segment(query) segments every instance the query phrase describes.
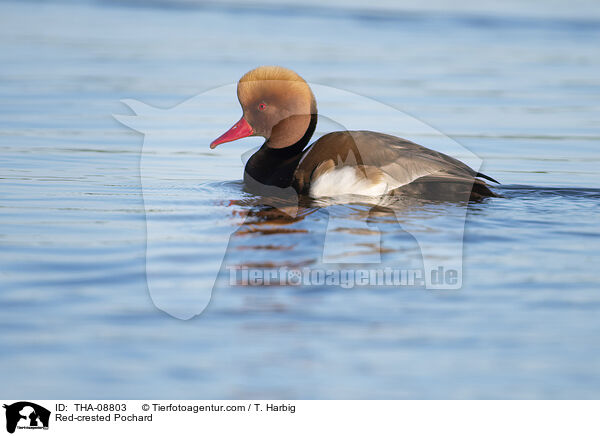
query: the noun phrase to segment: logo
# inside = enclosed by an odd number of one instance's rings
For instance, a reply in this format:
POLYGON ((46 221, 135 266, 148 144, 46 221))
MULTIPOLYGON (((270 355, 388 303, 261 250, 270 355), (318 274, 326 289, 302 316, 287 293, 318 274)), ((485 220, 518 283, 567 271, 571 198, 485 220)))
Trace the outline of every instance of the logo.
POLYGON ((9 433, 14 433, 16 429, 48 429, 50 415, 50 411, 43 407, 31 402, 22 401, 7 405, 2 405, 6 410, 6 428, 9 433))
MULTIPOLYGON (((224 185, 220 159, 229 159, 228 165, 238 165, 234 148, 219 148, 224 154, 208 154, 210 141, 222 133, 223 125, 215 121, 214 108, 231 101, 231 117, 240 111, 232 96, 236 95, 236 84, 231 84, 201 93, 169 109, 156 108, 135 100, 122 100, 135 115, 114 115, 116 120, 144 135, 140 165, 141 186, 146 214, 146 280, 151 298, 156 307, 179 319, 186 320, 200 314, 208 307, 214 289, 227 285, 227 271, 244 274, 240 283, 260 286, 268 282, 281 285, 320 286, 321 279, 335 287, 352 267, 352 283, 368 286, 379 284, 373 265, 384 274, 385 282, 397 286, 389 277, 407 275, 413 277, 413 266, 424 265, 416 278, 427 289, 460 289, 462 285, 463 237, 471 185, 456 191, 456 198, 439 209, 435 200, 412 199, 405 195, 379 196, 388 190, 388 180, 383 175, 377 186, 382 192, 368 191, 360 176, 343 176, 325 184, 335 191, 335 185, 353 184, 367 192, 359 200, 355 198, 321 196, 319 200, 306 204, 294 188, 264 184, 239 170, 236 176, 226 175, 226 180, 243 176, 245 189, 235 185, 224 185), (287 231, 305 233, 305 229, 286 228, 290 224, 303 220, 319 209, 328 212, 313 222, 321 226, 311 243, 311 269, 306 273, 297 269, 287 270, 285 276, 272 268, 259 268, 237 249, 242 245, 265 249, 258 238, 287 231), (371 215, 384 216, 412 238, 405 239, 407 247, 387 250, 382 245, 397 247, 396 237, 399 233, 381 233, 371 215), (348 228, 348 215, 337 213, 336 204, 358 203, 362 205, 352 209, 352 225, 348 228), (215 225, 206 226, 195 218, 202 216, 198 205, 206 205, 207 214, 215 225), (164 278, 165 264, 186 272, 164 278), (370 271, 356 269, 356 264, 369 264, 376 280, 370 279, 370 271), (171 196, 172 188, 186 200, 180 201, 171 196), (334 269, 338 270, 330 278, 321 273, 334 269), (357 245, 349 249, 348 233, 357 245), (166 155, 176 168, 164 163, 166 155), (173 181, 173 171, 177 172, 177 182, 173 181), (396 272, 385 273, 388 266, 396 272)), ((482 160, 450 138, 422 122, 387 105, 347 91, 311 83, 310 88, 319 97, 320 129, 346 132, 353 153, 331 156, 332 167, 359 168, 371 153, 368 143, 359 141, 360 135, 354 128, 398 134, 410 132, 449 155, 460 156, 476 173, 482 160)), ((419 160, 394 166, 400 184, 437 172, 427 157, 421 165, 419 160)), ((244 166, 261 144, 255 141, 256 148, 241 155, 244 166)), ((285 257, 275 260, 274 265, 287 265, 285 257)), ((334 171, 323 166, 322 172, 334 171)))

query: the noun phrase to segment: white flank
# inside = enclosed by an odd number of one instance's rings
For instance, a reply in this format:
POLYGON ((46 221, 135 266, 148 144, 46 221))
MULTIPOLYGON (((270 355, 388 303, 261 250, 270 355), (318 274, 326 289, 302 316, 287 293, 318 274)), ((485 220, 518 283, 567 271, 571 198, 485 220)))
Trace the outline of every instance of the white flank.
POLYGON ((361 171, 357 171, 354 167, 347 167, 337 168, 324 173, 316 179, 312 181, 309 192, 310 196, 314 198, 325 197, 332 197, 346 195, 379 196, 384 194, 392 188, 385 182, 373 183, 365 177, 361 171))

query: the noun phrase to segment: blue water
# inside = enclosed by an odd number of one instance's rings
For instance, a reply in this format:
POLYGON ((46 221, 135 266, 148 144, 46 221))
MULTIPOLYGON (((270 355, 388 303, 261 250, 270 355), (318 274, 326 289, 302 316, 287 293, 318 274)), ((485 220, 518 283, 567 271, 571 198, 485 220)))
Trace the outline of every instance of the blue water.
MULTIPOLYGON (((579 1, 576 7, 533 0, 489 8, 464 0, 451 9, 431 7, 416 9, 386 1, 366 8, 358 3, 277 2, 277 7, 247 3, 153 2, 149 6, 135 1, 0 2, 0 398, 598 398, 600 394, 600 152, 600 9, 595 1, 579 1), (144 137, 119 123, 112 114, 132 114, 119 100, 134 99, 166 109, 210 89, 236 82, 243 73, 261 64, 279 64, 294 69, 310 81, 380 101, 450 137, 483 160, 482 171, 501 181, 497 198, 470 205, 465 228, 463 288, 436 292, 417 288, 304 286, 298 287, 218 286, 207 309, 199 316, 183 322, 154 307, 146 283, 146 222, 140 168, 144 137)), ((159 212, 172 224, 194 221, 195 233, 182 230, 164 244, 173 252, 157 257, 159 278, 174 282, 189 271, 190 249, 208 272, 198 280, 210 284, 214 265, 221 265, 207 241, 216 228, 229 234, 241 230, 227 255, 230 264, 316 265, 328 215, 344 225, 339 231, 352 263, 373 248, 360 225, 367 215, 383 234, 384 263, 410 265, 420 258, 414 242, 386 213, 373 213, 364 205, 334 205, 314 209, 294 222, 242 218, 254 208, 243 204, 241 155, 260 142, 255 138, 208 151, 208 142, 240 117, 233 92, 228 101, 209 107, 190 140, 173 131, 173 146, 159 149, 149 180, 159 212), (211 170, 195 172, 184 162, 199 159, 211 170), (190 216, 169 216, 175 204, 186 208, 190 216)), ((424 225, 433 236, 444 229, 457 206, 441 204, 406 211, 406 222, 424 225)), ((443 145, 423 131, 402 132, 389 125, 389 131, 435 148, 443 145)), ((375 114, 346 114, 351 128, 363 128, 375 114)))

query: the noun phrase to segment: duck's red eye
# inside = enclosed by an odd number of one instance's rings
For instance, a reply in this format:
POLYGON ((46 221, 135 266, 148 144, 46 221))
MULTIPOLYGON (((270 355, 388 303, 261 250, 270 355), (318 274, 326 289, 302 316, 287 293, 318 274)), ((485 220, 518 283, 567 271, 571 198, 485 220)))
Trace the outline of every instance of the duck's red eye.
POLYGON ((264 111, 266 109, 267 105, 266 103, 259 103, 258 108, 260 111, 264 111))

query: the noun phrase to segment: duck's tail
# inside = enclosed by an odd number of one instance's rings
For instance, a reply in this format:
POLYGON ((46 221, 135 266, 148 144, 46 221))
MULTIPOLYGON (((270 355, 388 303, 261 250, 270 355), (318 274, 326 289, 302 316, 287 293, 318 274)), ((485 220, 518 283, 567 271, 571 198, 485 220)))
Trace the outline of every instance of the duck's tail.
POLYGON ((495 183, 499 184, 501 183, 491 177, 479 172, 477 172, 476 177, 483 178, 487 180, 491 181, 495 183))

